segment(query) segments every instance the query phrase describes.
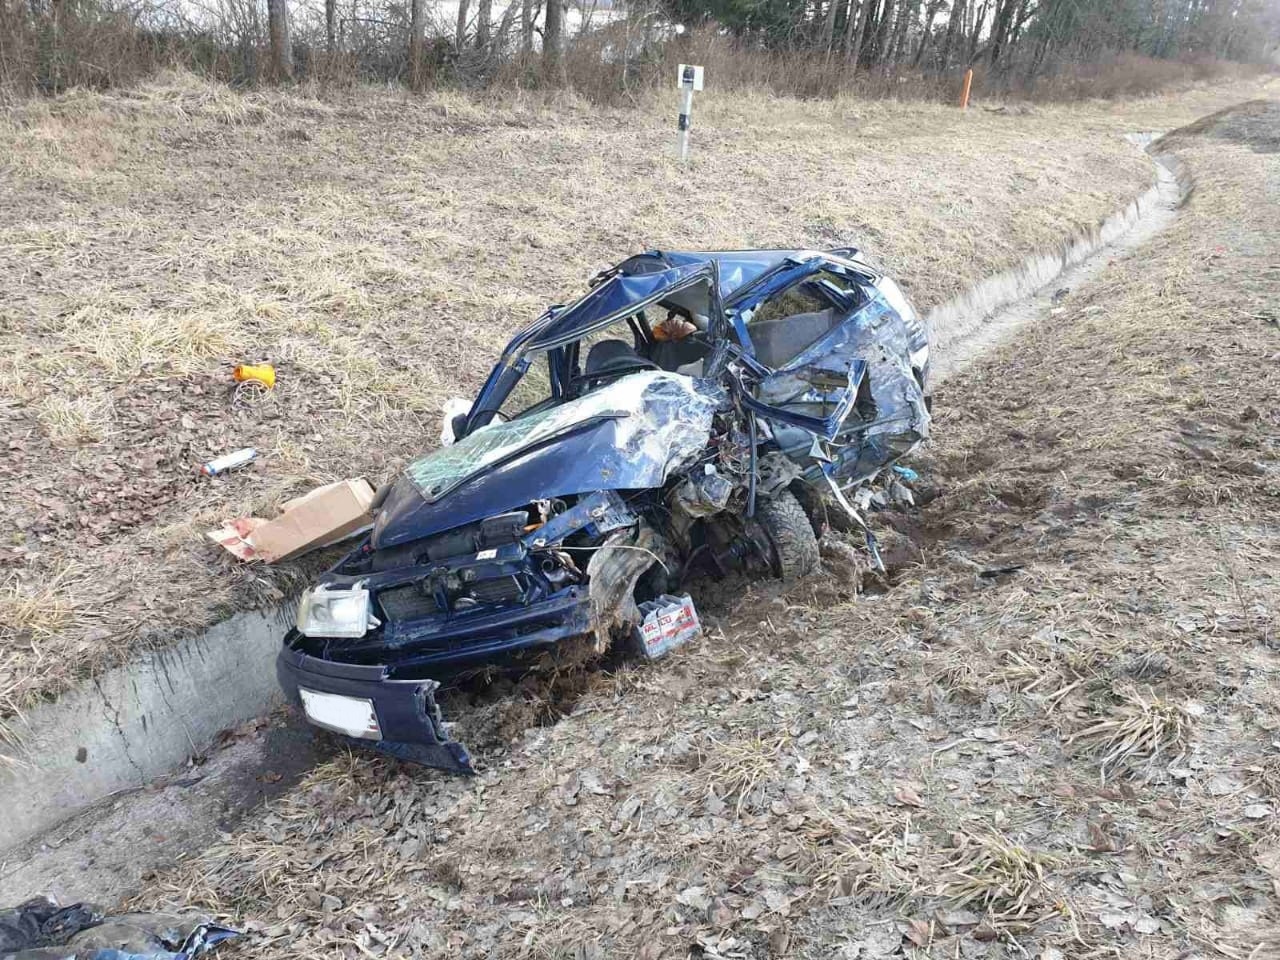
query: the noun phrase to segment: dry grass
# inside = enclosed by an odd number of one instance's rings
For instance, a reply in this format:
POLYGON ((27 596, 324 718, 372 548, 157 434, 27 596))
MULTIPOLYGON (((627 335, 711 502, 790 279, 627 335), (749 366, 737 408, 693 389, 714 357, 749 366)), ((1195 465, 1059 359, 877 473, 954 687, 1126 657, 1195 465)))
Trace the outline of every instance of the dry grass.
POLYGON ((71 599, 70 592, 77 584, 84 584, 84 570, 74 565, 68 565, 38 585, 26 585, 12 574, 0 588, 0 702, 7 715, 18 712, 29 697, 21 679, 29 673, 41 678, 59 675, 60 640, 72 624, 82 619, 87 622, 93 619, 71 599))
POLYGON ((36 415, 53 444, 60 447, 71 447, 105 440, 108 435, 112 418, 112 405, 109 397, 99 394, 86 393, 72 398, 59 395, 46 395, 37 402, 36 415))
POLYGON ((60 688, 132 649, 290 592, 319 561, 263 572, 240 569, 200 537, 204 528, 240 513, 265 510, 313 484, 362 473, 378 481, 433 442, 443 400, 475 391, 504 341, 548 303, 572 297, 597 270, 641 248, 860 244, 900 277, 923 308, 1109 212, 1149 183, 1150 167, 1119 136, 1125 130, 1166 126, 1247 94, 1244 88, 1203 89, 1178 99, 994 113, 847 99, 804 102, 708 92, 700 102, 694 161, 681 167, 671 153, 670 104, 664 97, 623 112, 590 108, 570 97, 475 100, 446 92, 419 99, 366 89, 321 101, 304 92, 241 92, 172 74, 124 94, 76 92, 0 112, 0 281, 9 293, 0 309, 0 403, 12 437, 7 478, 38 496, 6 500, 0 514, 14 536, 0 548, 0 561, 30 588, 71 558, 92 554, 103 579, 136 587, 102 615, 92 643, 75 617, 49 644, 57 671, 26 671, 14 655, 4 684, 23 702, 60 688), (260 359, 277 363, 280 385, 271 396, 246 402, 230 388, 231 365, 260 359), (263 453, 255 467, 217 482, 197 482, 192 471, 204 459, 251 444, 263 453))
POLYGON ((1181 761, 1192 740, 1195 712, 1192 708, 1149 693, 1145 695, 1133 688, 1117 692, 1117 702, 1103 718, 1076 733, 1069 742, 1079 741, 1091 744, 1099 756, 1100 776, 1104 782, 1109 772, 1131 770, 1141 764, 1168 763, 1181 761))
POLYGON ((705 786, 705 794, 722 802, 734 804, 735 817, 740 815, 756 789, 779 778, 784 753, 790 738, 783 736, 770 736, 725 743, 712 738, 707 745, 707 755, 697 771, 705 786))
MULTIPOLYGON (((979 906, 989 911, 993 920, 1003 922, 1027 920, 1029 912, 1037 909, 1044 914, 1046 895, 1046 876, 1062 859, 1042 851, 1031 849, 995 832, 956 835, 959 842, 951 853, 937 891, 959 907, 979 906)), ((1051 908, 1051 914, 1061 912, 1051 908)))

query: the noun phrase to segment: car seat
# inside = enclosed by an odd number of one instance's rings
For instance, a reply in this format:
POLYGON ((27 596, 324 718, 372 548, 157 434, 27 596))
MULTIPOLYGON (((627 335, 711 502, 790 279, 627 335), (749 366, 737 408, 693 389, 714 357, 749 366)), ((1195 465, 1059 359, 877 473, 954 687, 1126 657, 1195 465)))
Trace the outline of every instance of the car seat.
POLYGON ((791 360, 806 348, 838 325, 840 315, 833 307, 821 311, 797 314, 749 324, 748 329, 757 360, 767 366, 776 369, 791 360))

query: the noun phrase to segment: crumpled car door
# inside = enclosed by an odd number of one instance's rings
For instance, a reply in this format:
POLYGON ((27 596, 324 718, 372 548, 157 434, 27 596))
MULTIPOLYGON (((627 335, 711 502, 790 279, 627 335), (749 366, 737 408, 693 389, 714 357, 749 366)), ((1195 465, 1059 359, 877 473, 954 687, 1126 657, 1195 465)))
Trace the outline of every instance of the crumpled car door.
MULTIPOLYGON (((902 455, 927 436, 929 421, 922 384, 912 366, 911 330, 885 297, 876 292, 870 299, 851 311, 827 332, 775 370, 761 369, 761 377, 743 401, 761 417, 805 429, 829 444, 830 461, 822 471, 843 482, 864 479, 902 455)), ((738 314, 735 319, 740 336, 745 332, 738 314)))

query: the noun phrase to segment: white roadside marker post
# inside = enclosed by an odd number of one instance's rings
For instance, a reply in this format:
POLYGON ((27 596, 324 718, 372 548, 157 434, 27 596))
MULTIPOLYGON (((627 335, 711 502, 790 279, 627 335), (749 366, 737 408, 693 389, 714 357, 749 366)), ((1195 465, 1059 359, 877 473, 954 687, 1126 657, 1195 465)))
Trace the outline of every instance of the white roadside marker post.
POLYGON ((703 66, 680 64, 678 68, 678 85, 682 92, 681 110, 678 119, 678 153, 681 160, 687 160, 689 155, 689 133, 691 122, 693 92, 703 90, 703 66))

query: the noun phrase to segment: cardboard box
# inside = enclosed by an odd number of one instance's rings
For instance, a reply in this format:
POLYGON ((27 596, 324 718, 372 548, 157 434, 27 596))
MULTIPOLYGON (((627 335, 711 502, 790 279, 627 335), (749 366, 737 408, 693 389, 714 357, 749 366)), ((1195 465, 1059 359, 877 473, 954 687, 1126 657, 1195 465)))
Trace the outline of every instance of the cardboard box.
POLYGON ((282 515, 254 529, 249 538, 257 556, 269 563, 286 560, 353 536, 372 523, 369 510, 375 491, 366 479, 360 478, 341 481, 321 487, 284 504, 282 515))
POLYGON ((212 531, 207 535, 241 559, 273 563, 294 558, 316 549, 344 540, 369 529, 372 523, 370 508, 375 492, 367 480, 358 478, 326 485, 284 504, 282 515, 268 522, 255 518, 242 518, 217 531, 212 531))

